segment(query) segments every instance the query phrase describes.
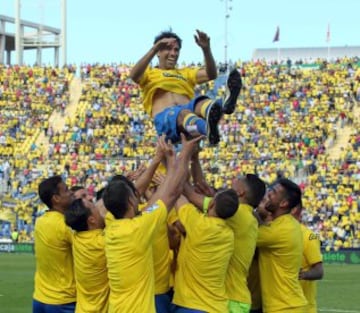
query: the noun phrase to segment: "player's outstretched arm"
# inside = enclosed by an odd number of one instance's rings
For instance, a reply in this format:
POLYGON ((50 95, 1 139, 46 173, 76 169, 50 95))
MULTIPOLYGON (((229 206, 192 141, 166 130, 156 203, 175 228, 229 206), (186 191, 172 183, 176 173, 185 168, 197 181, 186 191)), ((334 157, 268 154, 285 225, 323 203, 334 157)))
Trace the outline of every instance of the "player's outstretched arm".
POLYGON ((195 191, 193 186, 191 186, 189 182, 186 182, 184 186, 184 190, 183 194, 188 200, 190 202, 195 205, 198 209, 202 211, 203 209, 203 205, 205 196, 202 194, 198 193, 195 191))
MULTIPOLYGON (((165 152, 166 147, 162 145, 159 144, 159 140, 156 149, 155 155, 153 158, 151 162, 144 172, 141 174, 135 182, 135 186, 140 195, 144 195, 151 182, 156 171, 156 170, 163 159, 164 159, 166 151, 165 152)), ((162 138, 165 139, 165 135, 163 135, 162 138)))
POLYGON ((156 202, 158 200, 162 200, 168 209, 169 210, 173 207, 176 201, 183 191, 184 184, 187 180, 189 175, 189 164, 193 150, 197 144, 204 137, 200 136, 189 141, 188 142, 183 134, 181 134, 182 142, 182 149, 178 157, 176 157, 174 147, 169 143, 165 143, 165 140, 161 137, 159 141, 159 144, 164 146, 166 160, 167 172, 164 183, 159 186, 157 191, 154 194, 149 201, 149 205, 156 202))
POLYGON ((196 30, 196 34, 194 36, 195 41, 200 48, 202 49, 204 57, 205 67, 204 69, 200 69, 197 74, 197 81, 198 83, 202 83, 206 82, 210 80, 214 80, 217 76, 217 70, 216 63, 211 50, 210 43, 210 37, 205 33, 199 30, 196 30))
POLYGON ((209 197, 213 197, 214 196, 216 191, 206 182, 204 174, 200 163, 199 154, 199 145, 196 149, 195 147, 194 153, 191 160, 191 175, 193 179, 193 185, 195 186, 195 190, 196 192, 204 195, 209 197))

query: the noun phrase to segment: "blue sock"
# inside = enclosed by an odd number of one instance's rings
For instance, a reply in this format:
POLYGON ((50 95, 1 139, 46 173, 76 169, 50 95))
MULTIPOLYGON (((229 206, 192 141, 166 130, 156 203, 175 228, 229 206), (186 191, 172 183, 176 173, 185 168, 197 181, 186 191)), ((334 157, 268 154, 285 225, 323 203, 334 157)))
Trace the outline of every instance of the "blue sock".
POLYGON ((183 122, 183 126, 185 130, 191 134, 192 133, 199 133, 203 135, 205 135, 207 134, 206 129, 206 124, 205 120, 199 117, 193 113, 189 113, 185 118, 183 122))

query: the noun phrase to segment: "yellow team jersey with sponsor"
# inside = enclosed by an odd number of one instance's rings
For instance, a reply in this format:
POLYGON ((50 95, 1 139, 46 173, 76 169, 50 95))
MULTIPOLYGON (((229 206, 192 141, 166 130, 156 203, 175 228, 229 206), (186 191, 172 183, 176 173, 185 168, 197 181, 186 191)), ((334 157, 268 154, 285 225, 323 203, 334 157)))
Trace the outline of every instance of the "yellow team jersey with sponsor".
POLYGON ((291 214, 285 214, 278 217, 270 223, 259 227, 257 245, 259 249, 259 268, 263 309, 265 313, 272 312, 306 312, 306 308, 307 302, 303 293, 298 277, 301 266, 302 255, 303 251, 303 239, 300 224, 291 214))
POLYGON ((110 286, 109 309, 109 313, 118 312, 140 312, 155 313, 154 292, 154 269, 153 262, 152 245, 155 232, 161 225, 166 223, 167 210, 163 202, 159 199, 156 203, 142 211, 142 215, 129 219, 115 219, 106 224, 105 233, 105 249, 107 261, 109 282, 110 286))
POLYGON ((179 219, 184 226, 186 231, 186 236, 181 242, 178 258, 178 267, 175 275, 174 296, 173 303, 186 308, 199 310, 214 313, 222 313, 227 312, 228 301, 225 286, 225 280, 229 262, 234 249, 234 235, 232 231, 225 221, 219 218, 211 217, 206 216, 198 211, 192 204, 186 204, 179 208, 178 213, 179 219))
POLYGON ((199 69, 195 68, 189 68, 177 69, 165 70, 157 68, 152 68, 148 67, 145 72, 140 81, 139 84, 143 91, 143 105, 146 112, 151 116, 152 108, 152 100, 156 90, 160 89, 166 91, 186 96, 190 99, 194 97, 194 90, 196 83, 196 75, 199 69))
POLYGON ((63 214, 57 211, 49 210, 36 220, 34 235, 36 265, 34 295, 34 299, 42 303, 56 305, 76 302, 76 294, 75 281, 73 269, 73 264, 72 245, 73 235, 72 231, 65 223, 63 214))
MULTIPOLYGON (((308 271, 312 265, 322 262, 322 258, 320 246, 320 242, 319 235, 314 233, 309 229, 305 226, 301 224, 301 228, 303 235, 303 240, 304 246, 302 264, 302 268, 304 271, 308 271)), ((301 285, 305 296, 308 302, 308 313, 317 313, 317 308, 316 300, 317 294, 316 281, 305 280, 301 280, 301 285)))
POLYGON ((77 294, 76 313, 107 313, 108 309, 109 285, 107 274, 105 251, 105 242, 102 228, 101 229, 92 230, 75 233, 73 240, 73 248, 74 266, 77 294))
POLYGON ((251 297, 250 292, 247 286, 247 279, 251 263, 255 252, 258 230, 258 222, 253 214, 253 208, 247 204, 240 204, 238 209, 234 216, 230 218, 226 221, 234 233, 235 244, 234 247, 234 252, 230 260, 226 284, 229 299, 244 303, 251 304, 251 297))

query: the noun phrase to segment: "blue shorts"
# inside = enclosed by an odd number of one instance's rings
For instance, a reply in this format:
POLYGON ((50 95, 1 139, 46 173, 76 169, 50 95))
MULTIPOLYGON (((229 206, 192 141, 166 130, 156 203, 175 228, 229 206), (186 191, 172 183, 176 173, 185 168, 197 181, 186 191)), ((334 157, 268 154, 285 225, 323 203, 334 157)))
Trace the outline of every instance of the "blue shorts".
POLYGON ((185 308, 177 305, 176 304, 173 308, 173 313, 207 313, 207 312, 194 309, 185 308))
POLYGON ((159 294, 155 295, 155 301, 156 313, 171 313, 172 311, 172 305, 171 305, 173 293, 171 289, 170 291, 164 294, 159 294))
POLYGON ((75 302, 66 304, 58 305, 45 304, 33 299, 33 308, 32 313, 74 313, 75 311, 76 304, 75 302))
POLYGON ((167 135, 166 136, 166 140, 171 140, 172 143, 176 143, 180 142, 181 138, 178 130, 177 123, 177 119, 180 112, 184 110, 189 110, 195 113, 195 106, 198 101, 209 98, 205 96, 200 96, 193 99, 188 103, 184 105, 178 105, 171 107, 166 108, 155 116, 154 120, 155 128, 159 137, 163 134, 167 135))

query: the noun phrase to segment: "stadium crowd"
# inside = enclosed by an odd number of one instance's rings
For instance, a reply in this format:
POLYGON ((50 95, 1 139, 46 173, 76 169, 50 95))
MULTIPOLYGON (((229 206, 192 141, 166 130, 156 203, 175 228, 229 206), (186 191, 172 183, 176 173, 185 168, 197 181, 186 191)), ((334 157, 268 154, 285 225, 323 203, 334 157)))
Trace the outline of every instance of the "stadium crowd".
MULTIPOLYGON (((256 173, 268 184, 279 177, 289 177, 298 182, 303 191, 304 220, 314 231, 319 232, 323 246, 327 249, 360 247, 360 218, 359 187, 360 173, 359 148, 360 142, 359 123, 354 117, 354 109, 358 104, 360 89, 360 77, 355 59, 342 59, 332 63, 317 60, 313 69, 279 66, 259 61, 235 64, 241 72, 245 86, 239 98, 237 109, 233 115, 226 115, 220 123, 221 142, 217 147, 208 147, 205 142, 200 155, 206 179, 216 188, 230 186, 231 178, 246 173, 256 173), (329 155, 328 150, 336 143, 337 135, 344 126, 352 127, 353 131, 348 145, 343 148, 341 155, 329 155)), ((2 211, 16 212, 17 226, 20 231, 19 241, 31 241, 34 218, 45 209, 34 194, 41 177, 61 174, 69 186, 83 185, 93 197, 114 174, 132 172, 152 157, 157 139, 151 120, 141 107, 141 93, 139 87, 128 79, 131 66, 119 64, 107 65, 85 64, 79 70, 82 81, 82 93, 75 115, 66 116, 66 107, 69 101, 69 86, 74 72, 73 68, 58 69, 30 67, 0 67, 1 83, 0 87, 1 125, 0 142, 2 202, 2 211), (61 132, 54 132, 48 121, 53 110, 64 110, 65 126, 61 132), (49 143, 36 144, 41 131, 45 133, 49 143)), ((222 96, 225 89, 223 75, 217 81, 197 86, 196 93, 222 96)))

